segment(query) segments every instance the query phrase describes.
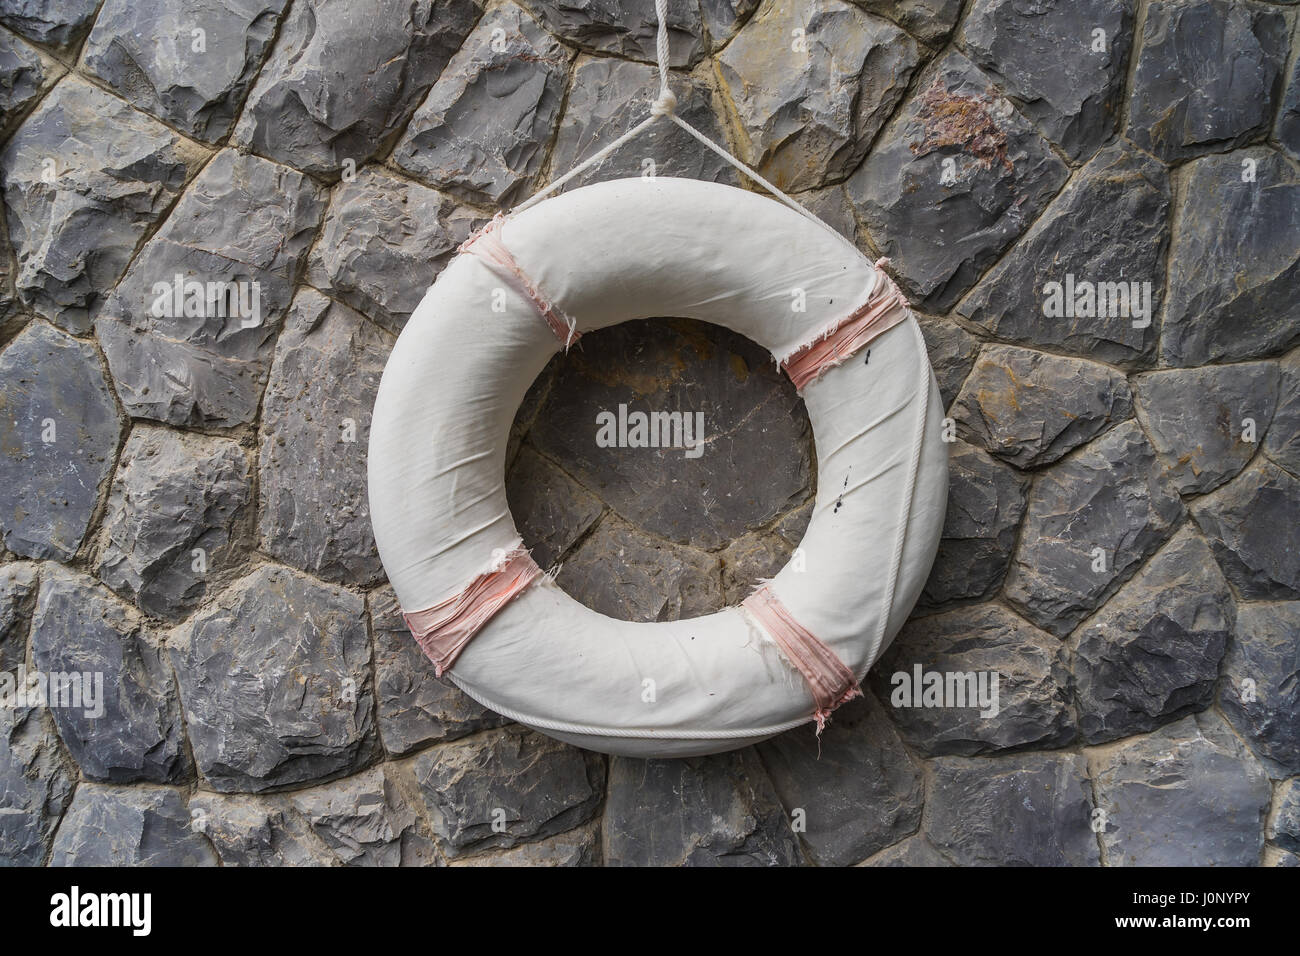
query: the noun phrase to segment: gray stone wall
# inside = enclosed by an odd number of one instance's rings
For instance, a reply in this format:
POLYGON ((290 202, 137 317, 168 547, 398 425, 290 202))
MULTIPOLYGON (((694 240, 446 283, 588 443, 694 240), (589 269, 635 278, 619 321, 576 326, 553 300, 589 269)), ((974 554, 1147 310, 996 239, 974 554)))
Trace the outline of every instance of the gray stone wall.
MULTIPOLYGON (((918 608, 857 701, 838 711, 819 744, 807 727, 731 755, 681 761, 608 760, 524 731, 439 682, 405 630, 368 528, 364 459, 370 410, 387 353, 425 289, 470 231, 637 122, 655 88, 653 2, 461 0, 0 0, 0 536, 0 674, 101 674, 100 706, 45 706, 12 690, 0 717, 0 863, 421 865, 538 864, 1300 864, 1300 66, 1295 3, 1246 0, 672 0, 672 59, 681 112, 890 266, 917 310, 949 411, 952 481, 943 546, 918 608), (999 709, 900 706, 892 674, 997 672, 999 709), (1085 298, 1102 283, 1137 283, 1133 309, 1085 298), (221 299, 187 310, 187 279, 221 299)), ((789 559, 812 510, 813 440, 801 402, 758 347, 722 330, 676 319, 607 329, 550 365, 519 412, 507 481, 520 530, 570 594, 615 617, 659 621, 723 608, 789 559), (622 404, 705 411, 711 447, 701 456, 596 448, 593 412, 622 404)), ((732 168, 666 123, 581 180, 653 173, 738 182, 732 168)))

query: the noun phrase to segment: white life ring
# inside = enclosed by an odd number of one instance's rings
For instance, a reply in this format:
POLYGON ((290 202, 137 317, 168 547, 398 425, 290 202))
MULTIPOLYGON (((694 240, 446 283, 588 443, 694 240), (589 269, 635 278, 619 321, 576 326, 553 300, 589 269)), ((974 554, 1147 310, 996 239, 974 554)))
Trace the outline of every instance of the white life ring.
MULTIPOLYGON (((463 252, 439 276, 400 335, 383 375, 371 424, 368 465, 371 518, 381 558, 406 617, 432 657, 429 621, 456 632, 450 679, 482 705, 530 727, 591 750, 638 756, 684 756, 742 748, 825 714, 805 666, 752 606, 664 624, 619 622, 587 608, 517 560, 520 539, 507 505, 504 477, 507 436, 521 399, 575 322, 578 334, 638 318, 676 316, 718 323, 750 338, 783 360, 799 354, 892 282, 849 244, 776 201, 731 186, 661 177, 607 181, 549 199, 493 227, 497 262, 491 249, 463 252)), ((801 390, 815 436, 818 465, 817 504, 801 545, 803 570, 786 566, 764 591, 819 652, 833 652, 857 684, 898 632, 923 587, 938 544, 946 502, 947 452, 940 438, 942 406, 917 323, 906 311, 896 325, 871 339, 869 351, 827 368, 801 390)))

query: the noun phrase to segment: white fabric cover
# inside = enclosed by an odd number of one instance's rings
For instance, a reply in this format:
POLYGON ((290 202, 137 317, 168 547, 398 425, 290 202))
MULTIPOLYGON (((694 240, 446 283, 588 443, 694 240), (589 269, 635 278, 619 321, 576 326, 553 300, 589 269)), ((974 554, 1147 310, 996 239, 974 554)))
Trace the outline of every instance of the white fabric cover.
MULTIPOLYGON (((783 357, 864 302, 878 278, 873 265, 844 242, 775 200, 728 186, 664 177, 627 179, 588 186, 545 201, 505 222, 500 236, 524 272, 584 332, 635 319, 668 315, 723 324, 783 357), (806 290, 807 311, 792 310, 792 289, 806 290)), ((374 410, 369 447, 369 499, 375 535, 386 572, 405 611, 422 610, 454 595, 520 539, 508 509, 503 480, 507 435, 525 391, 561 345, 534 308, 477 256, 462 253, 442 272, 401 334, 384 372, 374 410), (492 311, 494 290, 505 290, 505 313, 492 311)), ((460 655, 449 676, 483 705, 535 729, 593 750, 639 756, 691 755, 738 748, 810 721, 814 704, 802 677, 738 608, 671 623, 624 623, 590 610, 544 578, 497 614, 460 655), (644 680, 654 681, 655 703, 643 701, 644 680)), ((946 501, 947 451, 939 436, 942 408, 918 327, 911 317, 871 342, 869 364, 858 354, 810 385, 803 395, 815 435, 818 469, 817 505, 804 539, 805 572, 787 566, 773 580, 774 591, 790 612, 862 678, 897 633, 921 591, 938 545, 946 501), (895 587, 890 572, 901 529, 906 531, 895 587)))

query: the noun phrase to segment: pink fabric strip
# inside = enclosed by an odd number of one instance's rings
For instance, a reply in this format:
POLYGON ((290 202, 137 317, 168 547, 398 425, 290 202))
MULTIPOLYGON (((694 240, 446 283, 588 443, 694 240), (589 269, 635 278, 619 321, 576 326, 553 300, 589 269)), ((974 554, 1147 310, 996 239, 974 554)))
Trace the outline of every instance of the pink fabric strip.
POLYGON ((882 281, 877 283, 866 303, 813 342, 803 346, 783 362, 782 366, 795 386, 800 391, 824 372, 859 350, 874 338, 903 321, 907 315, 907 301, 893 281, 882 269, 887 260, 881 259, 875 264, 882 281))
POLYGON ((801 673, 812 691, 816 707, 814 716, 819 735, 828 717, 838 706, 863 694, 853 673, 832 650, 796 621, 768 585, 762 585, 743 601, 742 605, 776 642, 787 658, 801 673))
POLYGON ((437 677, 441 677, 452 665, 465 646, 498 611, 517 596, 542 573, 526 550, 518 549, 508 554, 499 569, 481 573, 461 592, 428 609, 404 614, 404 619, 419 645, 435 665, 437 677))
POLYGON ((573 321, 564 315, 546 299, 519 266, 501 240, 499 234, 505 219, 499 212, 491 221, 461 244, 457 252, 474 254, 505 271, 524 295, 530 300, 556 336, 568 347, 578 340, 580 336, 573 321))

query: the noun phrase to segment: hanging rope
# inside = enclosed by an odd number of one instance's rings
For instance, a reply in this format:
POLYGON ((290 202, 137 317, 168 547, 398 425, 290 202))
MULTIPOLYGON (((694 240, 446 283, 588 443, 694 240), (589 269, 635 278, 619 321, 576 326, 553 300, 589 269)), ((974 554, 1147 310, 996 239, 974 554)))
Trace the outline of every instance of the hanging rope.
POLYGON ((656 44, 657 66, 660 81, 659 94, 650 104, 650 115, 625 133, 517 206, 512 212, 522 212, 584 172, 600 164, 622 146, 638 136, 661 118, 666 118, 803 217, 813 222, 860 255, 856 245, 828 224, 767 180, 751 167, 676 114, 677 99, 669 85, 669 49, 667 15, 667 0, 656 0, 657 31, 656 44))

